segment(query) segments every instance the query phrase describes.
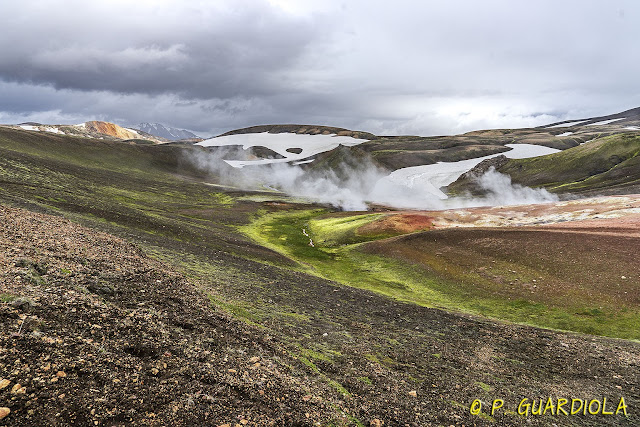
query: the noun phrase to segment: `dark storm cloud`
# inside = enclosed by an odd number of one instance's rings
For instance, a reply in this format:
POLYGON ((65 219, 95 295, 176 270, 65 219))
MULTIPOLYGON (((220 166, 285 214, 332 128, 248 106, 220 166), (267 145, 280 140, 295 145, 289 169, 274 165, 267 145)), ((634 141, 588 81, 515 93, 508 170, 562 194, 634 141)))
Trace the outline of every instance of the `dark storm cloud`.
POLYGON ((479 128, 535 126, 558 120, 612 113, 640 105, 640 58, 635 44, 640 40, 640 4, 633 1, 454 1, 332 1, 316 2, 300 0, 210 1, 25 1, 2 4, 0 50, 0 122, 34 120, 46 122, 104 119, 131 125, 141 121, 156 121, 210 135, 234 128, 265 123, 313 123, 355 128, 380 133, 440 134, 462 132, 479 128))
POLYGON ((3 36, 0 42, 3 59, 0 63, 0 78, 9 81, 51 85, 59 89, 100 90, 124 93, 160 94, 175 93, 187 98, 223 98, 241 95, 262 96, 279 90, 278 71, 291 66, 310 41, 316 38, 318 30, 310 20, 292 17, 271 7, 265 2, 231 2, 217 6, 208 6, 208 2, 158 2, 154 3, 69 1, 65 2, 28 2, 15 2, 3 11, 3 36))

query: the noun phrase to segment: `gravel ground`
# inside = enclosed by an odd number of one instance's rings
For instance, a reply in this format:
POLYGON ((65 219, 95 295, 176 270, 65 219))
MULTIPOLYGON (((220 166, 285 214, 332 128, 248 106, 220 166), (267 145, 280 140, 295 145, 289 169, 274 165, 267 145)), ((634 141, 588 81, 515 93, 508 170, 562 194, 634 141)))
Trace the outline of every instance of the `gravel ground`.
POLYGON ((313 425, 313 421, 323 424, 335 418, 339 411, 325 404, 319 396, 326 392, 294 371, 283 350, 267 335, 235 321, 215 310, 209 300, 183 278, 144 256, 136 247, 118 238, 81 227, 61 218, 0 207, 0 324, 3 332, 0 341, 0 406, 11 412, 0 420, 0 425, 210 425, 313 425))

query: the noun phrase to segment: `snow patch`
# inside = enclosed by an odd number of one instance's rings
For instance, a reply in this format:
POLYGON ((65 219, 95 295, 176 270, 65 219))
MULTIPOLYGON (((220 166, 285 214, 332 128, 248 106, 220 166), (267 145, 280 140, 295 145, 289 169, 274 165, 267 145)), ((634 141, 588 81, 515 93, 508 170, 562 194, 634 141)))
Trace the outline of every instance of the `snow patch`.
POLYGON ((575 126, 579 124, 586 122, 590 120, 583 120, 579 121, 576 121, 565 123, 555 125, 551 126, 547 126, 547 128, 551 129, 552 128, 558 128, 575 126))
POLYGON ((45 127, 44 131, 57 134, 61 134, 65 135, 65 133, 59 129, 54 127, 45 127))
POLYGON ((624 129, 629 130, 640 130, 640 128, 636 126, 627 126, 629 127, 625 127, 624 129))
POLYGON ((316 159, 307 159, 309 160, 304 160, 293 162, 292 165, 296 165, 307 164, 312 162, 316 159))
POLYGON ((30 125, 22 125, 18 126, 25 130, 36 131, 40 131, 40 129, 38 127, 30 125))
POLYGON ((276 163, 284 163, 307 159, 311 156, 337 148, 339 145, 354 146, 367 141, 346 136, 326 135, 316 135, 285 133, 274 134, 266 132, 262 133, 238 134, 211 138, 196 144, 204 147, 238 145, 246 149, 257 146, 265 147, 285 157, 280 159, 240 160, 224 160, 231 166, 238 168, 250 165, 262 165, 276 163), (302 148, 299 154, 288 152, 288 148, 302 148))
POLYGON ((439 189, 446 186, 454 182, 462 174, 470 170, 485 159, 496 157, 502 154, 511 159, 520 159, 541 156, 559 152, 560 150, 538 145, 528 144, 507 144, 506 146, 512 149, 511 151, 471 159, 454 162, 440 162, 432 164, 399 169, 391 173, 387 178, 396 184, 400 184, 409 188, 422 188, 429 193, 443 200, 449 197, 439 189))
POLYGON ((624 117, 622 118, 618 118, 607 120, 597 122, 586 125, 587 126, 596 126, 605 125, 621 120, 625 119, 624 117))
POLYGON ((572 135, 575 132, 565 132, 563 133, 555 136, 558 137, 563 137, 572 135))

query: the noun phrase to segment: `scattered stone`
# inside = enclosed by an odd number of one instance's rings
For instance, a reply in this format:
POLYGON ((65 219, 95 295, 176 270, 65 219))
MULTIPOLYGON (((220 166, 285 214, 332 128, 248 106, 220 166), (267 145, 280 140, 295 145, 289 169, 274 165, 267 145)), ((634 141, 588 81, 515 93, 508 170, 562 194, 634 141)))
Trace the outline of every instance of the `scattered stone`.
POLYGON ((17 383, 12 387, 11 392, 11 394, 25 394, 26 392, 26 388, 22 386, 18 383, 17 383))
POLYGON ((158 374, 159 372, 160 371, 156 368, 152 368, 151 371, 152 375, 154 375, 154 376, 158 374))
POLYGON ((11 412, 9 408, 5 407, 0 407, 0 420, 1 420, 8 416, 10 413, 11 412))
POLYGON ((417 392, 416 390, 412 390, 411 392, 410 390, 408 394, 413 397, 417 397, 417 392))
POLYGON ((11 305, 16 308, 23 311, 26 311, 34 306, 34 303, 30 299, 22 297, 19 297, 12 302, 11 305))
POLYGON ((66 377, 66 373, 63 371, 58 371, 56 374, 56 375, 58 378, 62 378, 66 377))
POLYGON ((11 381, 7 379, 4 379, 0 380, 0 390, 1 390, 9 386, 11 382, 11 381))
POLYGON ((381 427, 384 425, 384 421, 383 421, 379 419, 374 419, 370 421, 369 425, 372 427, 381 427))

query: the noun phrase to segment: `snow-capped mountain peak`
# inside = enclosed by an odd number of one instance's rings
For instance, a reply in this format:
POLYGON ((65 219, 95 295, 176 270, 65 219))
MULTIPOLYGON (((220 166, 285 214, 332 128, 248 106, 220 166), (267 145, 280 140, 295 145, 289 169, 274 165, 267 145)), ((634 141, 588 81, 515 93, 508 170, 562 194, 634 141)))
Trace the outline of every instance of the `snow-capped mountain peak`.
POLYGON ((142 131, 150 134, 156 136, 164 138, 171 140, 176 140, 192 138, 198 138, 198 136, 186 130, 169 127, 163 125, 158 123, 148 123, 144 122, 139 124, 136 128, 142 131))

